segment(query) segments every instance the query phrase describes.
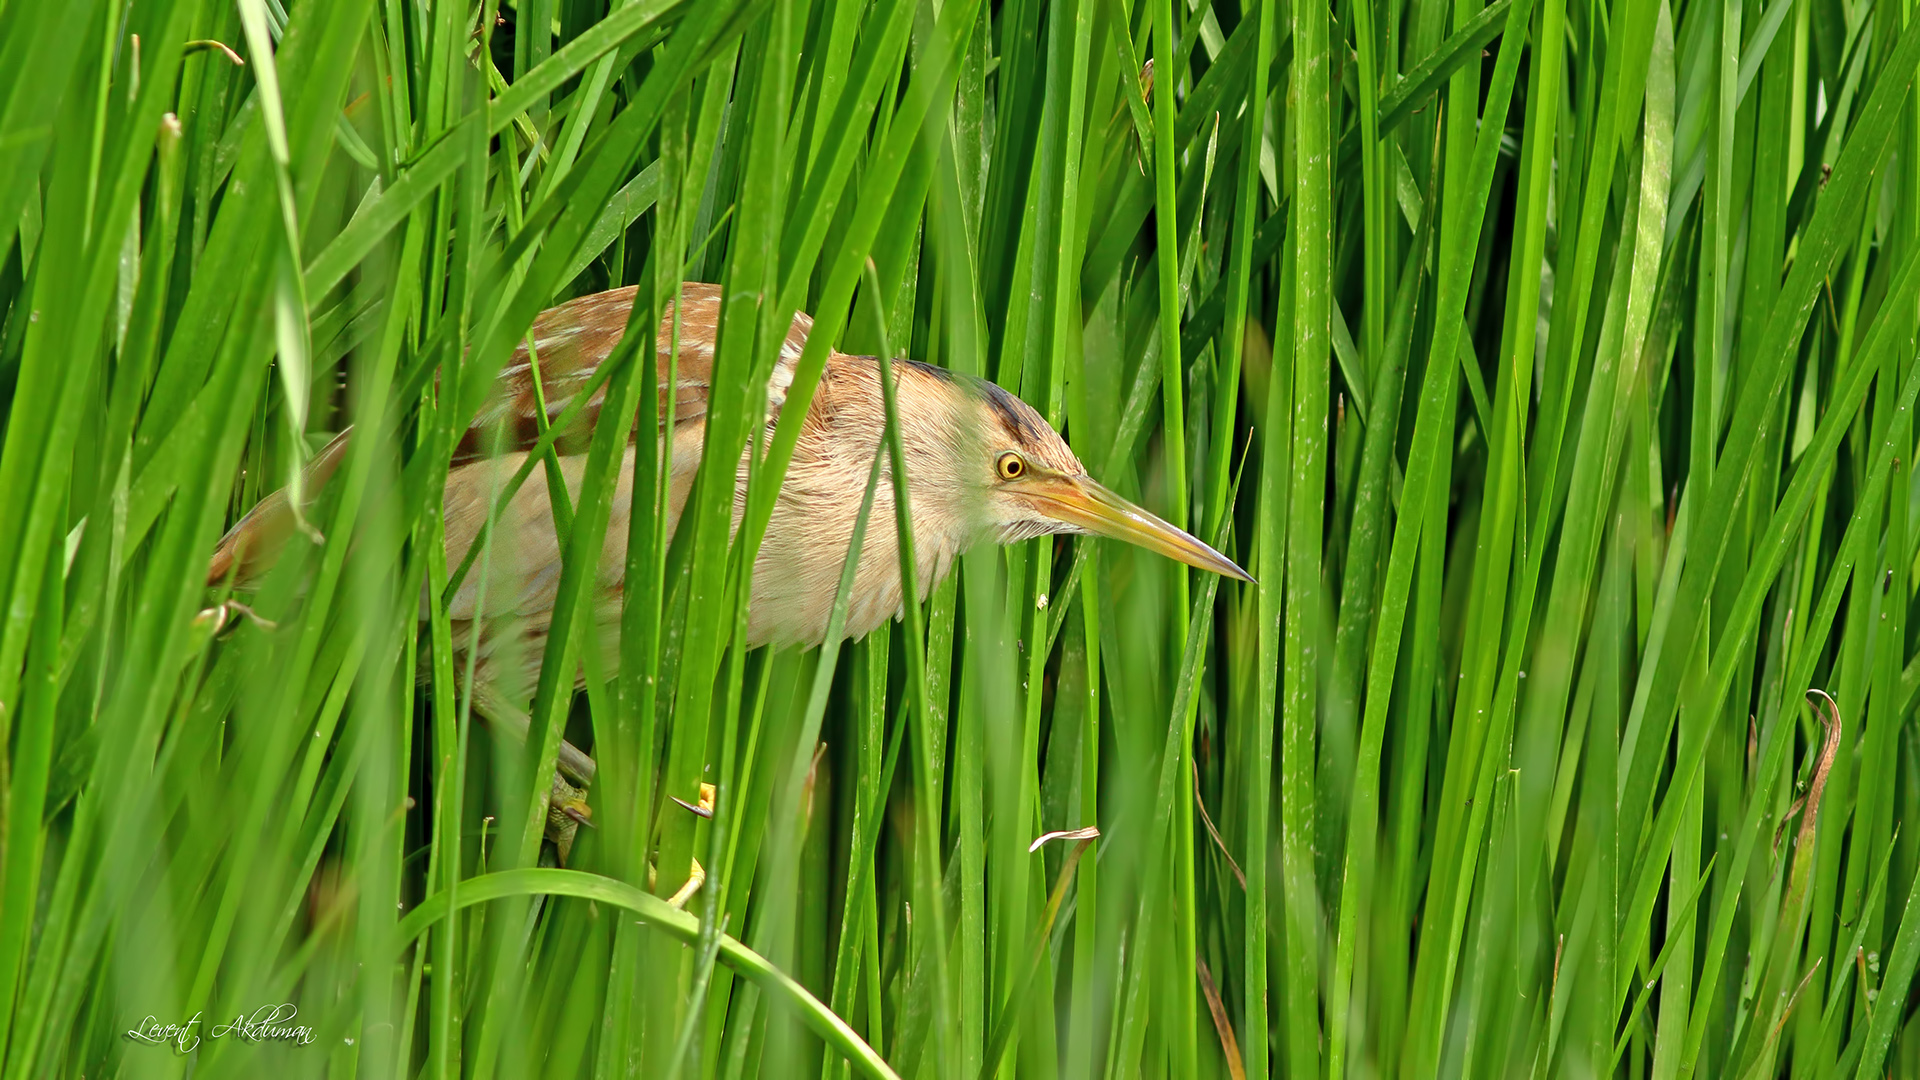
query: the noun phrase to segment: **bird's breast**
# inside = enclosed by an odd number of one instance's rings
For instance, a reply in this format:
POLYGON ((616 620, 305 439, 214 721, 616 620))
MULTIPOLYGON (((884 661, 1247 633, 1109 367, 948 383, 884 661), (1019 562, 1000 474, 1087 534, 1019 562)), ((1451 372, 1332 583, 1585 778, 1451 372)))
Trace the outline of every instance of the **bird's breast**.
MULTIPOLYGON (((748 617, 748 644, 814 646, 826 640, 839 583, 860 514, 873 457, 827 451, 804 437, 781 490, 755 562, 748 617), (845 482, 849 467, 857 474, 853 483, 845 482)), ((453 620, 510 620, 514 625, 543 624, 557 599, 563 557, 554 525, 549 470, 537 463, 501 510, 489 540, 484 531, 487 510, 524 464, 526 454, 515 453, 462 465, 449 473, 444 503, 446 556, 449 569, 461 565, 476 542, 482 545, 467 576, 450 601, 448 613, 453 620)), ((900 612, 902 606, 896 521, 890 476, 884 467, 864 531, 842 636, 860 638, 900 612)), ((595 577, 603 632, 617 634, 637 451, 630 446, 622 461, 595 577)), ((948 571, 962 544, 931 524, 934 516, 915 506, 916 585, 923 598, 948 571)), ((676 531, 701 458, 698 427, 676 437, 666 510, 668 539, 676 531)), ((585 454, 557 459, 571 506, 579 504, 585 472, 585 454)), ((731 526, 736 534, 744 513, 748 458, 743 454, 737 474, 731 526)), ((618 656, 617 641, 602 644, 603 655, 618 656)))

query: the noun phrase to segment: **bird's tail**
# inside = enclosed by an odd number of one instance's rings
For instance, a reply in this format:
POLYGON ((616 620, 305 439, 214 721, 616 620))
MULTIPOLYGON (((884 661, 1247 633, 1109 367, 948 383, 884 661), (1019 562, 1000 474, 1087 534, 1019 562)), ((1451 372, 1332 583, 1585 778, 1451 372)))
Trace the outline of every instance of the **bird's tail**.
MULTIPOLYGON (((211 559, 206 579, 209 586, 215 586, 232 575, 236 584, 244 586, 253 582, 273 564, 297 525, 286 490, 280 489, 267 496, 235 524, 218 543, 211 559)), ((311 506, 344 458, 352 428, 338 434, 307 463, 302 474, 306 505, 311 506)))

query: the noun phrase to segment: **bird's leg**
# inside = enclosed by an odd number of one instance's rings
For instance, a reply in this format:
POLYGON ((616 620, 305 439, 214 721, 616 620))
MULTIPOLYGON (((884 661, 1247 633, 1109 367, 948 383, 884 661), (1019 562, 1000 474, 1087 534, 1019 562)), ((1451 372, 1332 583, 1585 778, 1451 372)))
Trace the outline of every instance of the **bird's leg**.
MULTIPOLYGON (((703 886, 707 874, 697 859, 690 859, 690 873, 688 879, 667 901, 669 906, 678 909, 683 909, 688 900, 703 886)), ((649 865, 648 883, 650 888, 654 887, 656 875, 654 866, 649 865)))
MULTIPOLYGON (((673 908, 683 908, 687 902, 702 886, 706 879, 706 872, 698 860, 690 858, 690 870, 688 879, 667 901, 673 908)), ((700 786, 700 797, 697 805, 688 803, 674 796, 668 796, 676 804, 699 817, 712 819, 716 790, 713 784, 703 782, 700 786)), ((653 889, 656 883, 656 869, 650 861, 648 868, 648 888, 653 889)))
MULTIPOLYGON (((560 746, 548 801, 545 836, 555 844, 559 864, 564 866, 581 825, 593 827, 586 799, 587 790, 598 769, 592 758, 563 738, 560 746)), ((473 690, 477 708, 490 725, 523 744, 530 731, 530 717, 500 696, 490 685, 477 681, 473 690)), ((707 874, 697 860, 692 860, 689 877, 668 901, 671 906, 682 907, 703 885, 707 874)), ((702 782, 697 806, 671 796, 673 802, 699 817, 711 819, 717 790, 713 784, 702 782)), ((655 867, 648 861, 648 888, 654 887, 655 867)))
MULTIPOLYGON (((580 825, 592 826, 590 808, 587 803, 586 792, 598 769, 591 757, 562 738, 549 794, 544 835, 556 845, 560 863, 564 866, 580 825)), ((523 745, 530 731, 530 719, 526 712, 502 698, 486 683, 477 680, 473 690, 480 715, 498 732, 504 733, 523 745)))
POLYGON ((572 844, 581 825, 592 826, 584 787, 574 788, 561 772, 556 769, 550 793, 544 835, 555 843, 559 865, 565 866, 572 844))

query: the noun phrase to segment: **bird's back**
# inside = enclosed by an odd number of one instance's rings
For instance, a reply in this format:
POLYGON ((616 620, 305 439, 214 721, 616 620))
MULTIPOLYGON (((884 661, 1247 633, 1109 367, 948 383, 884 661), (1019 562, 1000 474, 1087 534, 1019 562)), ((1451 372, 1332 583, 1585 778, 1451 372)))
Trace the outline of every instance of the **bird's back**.
MULTIPOLYGON (((606 393, 605 379, 595 386, 596 375, 625 334, 637 292, 633 286, 579 297, 542 312, 497 377, 488 396, 454 447, 451 472, 484 460, 519 460, 539 442, 542 426, 554 427, 556 455, 562 460, 585 454, 606 393), (578 415, 562 425, 567 409, 592 387, 578 415), (540 420, 540 401, 545 400, 545 424, 540 420)), ((721 304, 720 286, 704 283, 686 283, 679 305, 669 305, 657 328, 659 431, 689 429, 697 436, 704 428, 721 304)), ((208 584, 214 585, 232 575, 239 587, 251 586, 273 564, 295 524, 285 491, 275 491, 235 524, 220 542, 209 565, 208 584)), ((770 407, 777 416, 813 322, 809 315, 795 314, 768 383, 770 407)), ((303 487, 309 499, 316 499, 345 456, 353 430, 350 426, 338 434, 305 468, 303 487)))
MULTIPOLYGON (((885 421, 874 360, 830 352, 756 563, 748 630, 749 644, 818 644, 825 636, 836 585, 885 421)), ((556 434, 557 459, 571 502, 579 500, 589 440, 606 392, 594 377, 626 332, 637 290, 626 288, 581 297, 541 313, 455 449, 443 501, 447 565, 458 568, 482 534, 489 511, 538 442, 543 399, 547 425, 558 425, 579 394, 590 394, 577 417, 556 434)), ((477 618, 483 627, 481 653, 502 696, 512 701, 530 694, 561 570, 546 469, 536 466, 501 508, 492 534, 449 604, 448 614, 463 631, 477 618)), ((666 507, 668 535, 676 526, 702 455, 721 305, 718 286, 690 282, 657 327, 659 438, 672 440, 672 467, 666 507)), ((891 485, 884 476, 871 511, 845 632, 857 637, 897 613, 900 595, 891 485)), ((244 587, 271 565, 293 522, 284 493, 276 493, 241 520, 221 541, 210 568, 210 585, 232 575, 244 587)), ((602 650, 615 662, 636 449, 630 442, 620 469, 597 577, 596 601, 602 650)), ((903 402, 921 401, 902 431, 910 445, 951 440, 959 425, 942 410, 944 372, 904 362, 896 367, 903 402)), ((911 469, 921 586, 937 581, 968 538, 919 504, 923 479, 911 469)), ((776 422, 813 324, 810 316, 796 313, 774 361, 767 387, 767 424, 776 422)), ((343 457, 351 432, 343 432, 310 464, 307 491, 316 495, 343 457)), ((739 526, 748 461, 742 454, 733 523, 739 526)))

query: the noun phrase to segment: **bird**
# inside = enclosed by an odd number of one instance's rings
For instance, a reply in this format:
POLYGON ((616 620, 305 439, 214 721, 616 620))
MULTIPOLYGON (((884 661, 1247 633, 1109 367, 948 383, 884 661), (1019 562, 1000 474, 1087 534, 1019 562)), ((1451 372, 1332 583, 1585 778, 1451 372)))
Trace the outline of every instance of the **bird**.
MULTIPOLYGON (((1242 582, 1253 577, 1210 545, 1119 495, 1090 476, 1063 437, 1030 405, 991 381, 903 358, 892 363, 919 595, 927 595, 969 548, 1060 534, 1106 536, 1242 582)), ((845 559, 887 425, 879 359, 829 350, 754 564, 747 616, 746 645, 812 647, 825 642, 845 559)), ((549 425, 556 424, 624 337, 638 289, 625 287, 573 298, 538 315, 453 452, 442 499, 446 565, 460 567, 482 535, 495 501, 535 448, 543 403, 549 425)), ((446 604, 455 642, 469 641, 476 622, 474 704, 490 721, 523 735, 562 569, 547 469, 534 467, 497 513, 490 541, 446 604)), ((603 670, 618 675, 620 613, 637 453, 671 447, 665 506, 667 536, 677 527, 702 456, 723 296, 718 285, 686 282, 658 325, 657 444, 641 447, 637 423, 621 462, 596 575, 591 585, 603 670)), ((210 561, 206 583, 245 588, 259 581, 301 522, 284 489, 263 499, 221 538, 210 561)), ((895 529, 869 527, 858 557, 841 635, 858 639, 903 612, 902 583, 895 529)), ((794 314, 766 384, 766 436, 770 441, 814 323, 809 314, 794 314)), ((601 386, 578 411, 577 430, 561 431, 555 441, 560 477, 576 503, 584 480, 587 441, 606 390, 601 386)), ((564 745, 548 833, 584 819, 583 789, 594 773, 590 757, 564 745)), ((314 500, 345 456, 351 427, 315 454, 303 473, 304 499, 314 500)), ((883 456, 869 521, 895 520, 890 468, 883 456)), ((751 456, 744 452, 736 476, 733 528, 742 522, 751 456)))

